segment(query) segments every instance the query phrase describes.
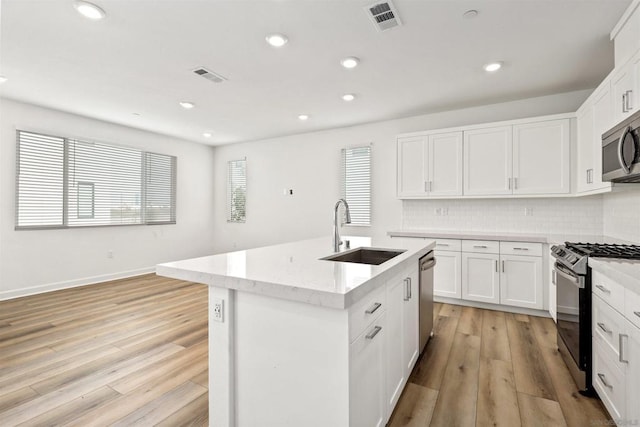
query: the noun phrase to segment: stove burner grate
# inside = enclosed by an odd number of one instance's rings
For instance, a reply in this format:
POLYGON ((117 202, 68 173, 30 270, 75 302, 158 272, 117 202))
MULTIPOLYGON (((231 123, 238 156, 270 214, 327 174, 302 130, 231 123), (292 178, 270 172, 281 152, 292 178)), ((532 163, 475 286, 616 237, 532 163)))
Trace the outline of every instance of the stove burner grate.
POLYGON ((640 259, 640 245, 606 244, 578 243, 565 242, 566 247, 572 249, 582 255, 594 257, 632 259, 640 259))

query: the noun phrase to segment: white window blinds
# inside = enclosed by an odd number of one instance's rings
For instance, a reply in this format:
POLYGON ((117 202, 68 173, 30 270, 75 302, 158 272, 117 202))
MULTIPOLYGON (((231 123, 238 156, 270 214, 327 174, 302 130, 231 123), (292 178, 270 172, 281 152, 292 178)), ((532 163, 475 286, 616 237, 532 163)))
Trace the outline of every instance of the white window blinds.
POLYGON ((371 146, 362 146, 360 147, 346 148, 342 150, 342 195, 349 205, 352 225, 368 226, 371 222, 371 146))
POLYGON ((246 171, 246 160, 236 160, 228 162, 227 193, 227 220, 230 222, 246 222, 246 194, 247 188, 246 171))
POLYGON ((175 223, 176 157, 144 152, 137 149, 102 143, 84 141, 59 137, 50 137, 18 130, 16 229, 52 227, 57 228, 91 226, 175 223))

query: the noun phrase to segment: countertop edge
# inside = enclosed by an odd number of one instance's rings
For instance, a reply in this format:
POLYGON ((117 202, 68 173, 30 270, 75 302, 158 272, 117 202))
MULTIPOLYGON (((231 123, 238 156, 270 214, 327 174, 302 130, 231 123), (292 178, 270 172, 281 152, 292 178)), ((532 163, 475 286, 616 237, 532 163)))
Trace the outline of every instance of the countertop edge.
POLYGON ((457 233, 442 231, 417 231, 390 231, 386 233, 390 237, 406 237, 429 238, 455 239, 470 240, 510 241, 544 243, 550 243, 550 240, 548 236, 535 236, 523 234, 521 235, 513 235, 496 233, 494 234, 476 234, 472 232, 465 232, 457 233))
POLYGON ((640 262, 635 262, 635 263, 619 259, 589 258, 588 265, 594 270, 603 274, 622 285, 624 287, 636 293, 640 294, 640 275, 635 277, 621 270, 620 266, 626 262, 636 267, 640 274, 640 262))

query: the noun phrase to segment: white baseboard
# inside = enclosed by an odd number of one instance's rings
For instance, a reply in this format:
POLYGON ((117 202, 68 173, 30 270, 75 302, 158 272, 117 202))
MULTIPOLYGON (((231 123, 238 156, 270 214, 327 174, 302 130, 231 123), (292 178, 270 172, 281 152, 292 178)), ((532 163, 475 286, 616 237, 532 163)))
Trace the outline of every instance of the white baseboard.
POLYGON ((551 317, 550 313, 545 310, 541 310, 519 307, 496 304, 458 299, 438 296, 434 296, 434 302, 471 307, 493 310, 508 312, 518 314, 522 314, 543 317, 551 317))
POLYGON ((151 267, 121 272, 89 277, 47 284, 26 288, 0 292, 0 301, 6 300, 53 291, 94 284, 103 282, 137 276, 151 273, 155 273, 155 267, 151 267))

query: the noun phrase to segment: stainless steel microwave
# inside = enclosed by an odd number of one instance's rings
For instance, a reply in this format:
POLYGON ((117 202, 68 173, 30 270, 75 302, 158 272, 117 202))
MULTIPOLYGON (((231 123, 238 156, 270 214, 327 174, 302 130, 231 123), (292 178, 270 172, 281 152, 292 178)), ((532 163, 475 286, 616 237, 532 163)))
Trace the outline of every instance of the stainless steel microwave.
POLYGON ((634 114, 602 135, 602 180, 607 181, 623 183, 640 183, 640 112, 634 114))

